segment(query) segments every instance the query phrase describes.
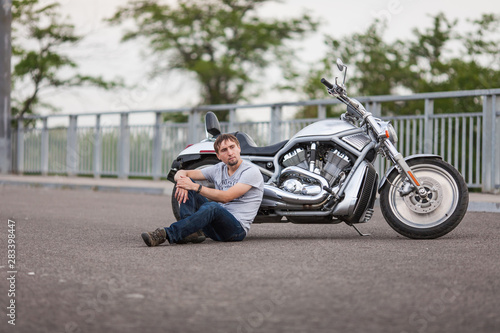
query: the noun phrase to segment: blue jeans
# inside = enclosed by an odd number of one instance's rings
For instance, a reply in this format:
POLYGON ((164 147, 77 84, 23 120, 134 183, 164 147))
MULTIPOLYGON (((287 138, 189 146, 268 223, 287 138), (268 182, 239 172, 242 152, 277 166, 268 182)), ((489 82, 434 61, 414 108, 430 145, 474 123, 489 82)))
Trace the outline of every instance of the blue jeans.
POLYGON ((237 219, 226 209, 216 202, 211 202, 201 195, 191 190, 188 193, 188 200, 184 203, 180 203, 180 210, 181 220, 180 220, 165 228, 170 243, 176 243, 192 233, 202 230, 206 236, 216 241, 241 241, 246 237, 246 232, 237 219))

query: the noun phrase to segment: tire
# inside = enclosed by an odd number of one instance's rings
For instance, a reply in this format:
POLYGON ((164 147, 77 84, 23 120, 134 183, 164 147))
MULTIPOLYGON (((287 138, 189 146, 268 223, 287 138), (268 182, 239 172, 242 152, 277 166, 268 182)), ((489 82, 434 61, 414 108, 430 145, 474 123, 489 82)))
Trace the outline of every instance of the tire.
POLYGON ((397 192, 402 183, 402 177, 396 170, 388 176, 388 180, 380 192, 380 204, 383 215, 390 226, 401 235, 414 239, 434 239, 445 235, 454 229, 461 221, 466 213, 469 201, 468 189, 462 176, 453 166, 442 160, 433 158, 422 158, 408 161, 413 173, 426 188, 431 191, 429 197, 423 200, 417 193, 413 192, 403 197, 397 192))
MULTIPOLYGON (((219 160, 213 157, 209 157, 190 164, 184 169, 188 170, 192 170, 201 169, 214 165, 220 162, 219 160)), ((177 221, 181 220, 180 213, 180 206, 175 197, 176 187, 175 184, 172 191, 171 202, 173 213, 177 221)), ((199 184, 201 184, 206 187, 214 188, 213 183, 206 181, 195 181, 199 184)))

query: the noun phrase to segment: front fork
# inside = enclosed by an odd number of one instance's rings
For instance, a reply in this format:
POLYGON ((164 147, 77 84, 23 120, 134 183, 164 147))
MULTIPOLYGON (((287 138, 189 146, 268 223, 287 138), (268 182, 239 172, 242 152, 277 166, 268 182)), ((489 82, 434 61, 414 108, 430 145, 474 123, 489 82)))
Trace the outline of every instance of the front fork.
POLYGON ((402 155, 389 140, 384 140, 383 144, 384 144, 390 157, 399 168, 397 168, 401 175, 405 175, 409 182, 413 186, 404 186, 400 192, 402 196, 409 195, 407 194, 412 193, 414 188, 421 198, 427 198, 427 191, 424 187, 414 174, 409 166, 406 162, 402 155))

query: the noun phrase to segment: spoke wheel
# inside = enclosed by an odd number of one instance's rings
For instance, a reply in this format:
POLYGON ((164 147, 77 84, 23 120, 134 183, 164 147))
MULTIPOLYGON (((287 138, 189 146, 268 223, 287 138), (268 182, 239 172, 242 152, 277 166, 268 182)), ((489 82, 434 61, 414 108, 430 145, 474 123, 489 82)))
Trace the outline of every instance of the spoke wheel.
POLYGON ((447 234, 459 224, 466 212, 468 205, 468 190, 463 178, 455 168, 442 160, 425 158, 409 161, 408 163, 414 174, 419 180, 426 191, 426 195, 422 196, 416 191, 402 197, 398 190, 405 180, 396 171, 387 177, 391 184, 386 183, 380 193, 380 200, 382 212, 389 225, 400 234, 412 238, 436 238, 447 234))

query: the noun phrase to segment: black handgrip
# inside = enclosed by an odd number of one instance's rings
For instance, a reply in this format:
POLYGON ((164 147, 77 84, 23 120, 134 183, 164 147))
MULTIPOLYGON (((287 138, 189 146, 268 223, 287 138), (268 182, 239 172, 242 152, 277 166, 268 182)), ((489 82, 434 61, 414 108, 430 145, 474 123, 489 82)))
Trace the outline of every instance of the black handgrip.
POLYGON ((325 85, 327 88, 332 89, 333 89, 334 85, 333 87, 333 84, 332 84, 324 78, 322 78, 321 81, 321 83, 325 85))

